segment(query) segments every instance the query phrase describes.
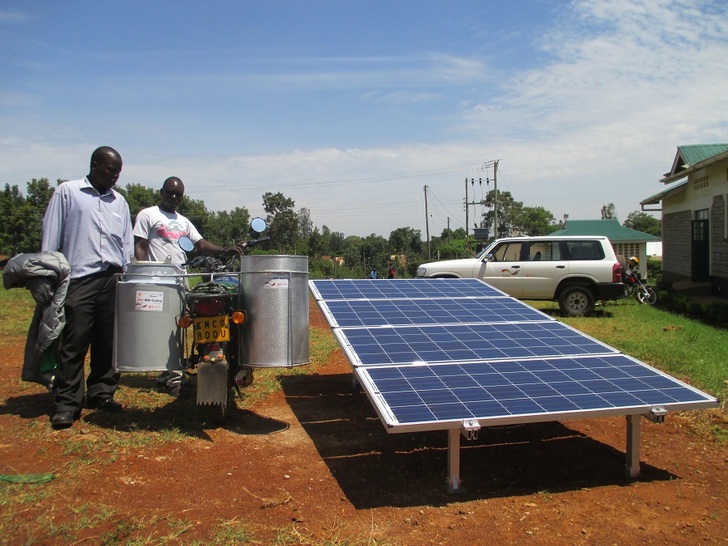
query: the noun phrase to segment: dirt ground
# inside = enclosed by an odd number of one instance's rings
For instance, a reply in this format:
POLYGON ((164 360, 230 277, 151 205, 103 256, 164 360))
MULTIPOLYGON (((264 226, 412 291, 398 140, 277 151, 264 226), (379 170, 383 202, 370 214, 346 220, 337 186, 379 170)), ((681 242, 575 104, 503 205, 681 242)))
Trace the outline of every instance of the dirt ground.
MULTIPOLYGON (((143 409, 130 406, 124 392, 136 388, 124 378, 117 398, 127 405, 123 413, 110 415, 88 410, 71 430, 51 431, 48 418, 51 408, 49 396, 41 387, 19 382, 23 339, 0 341, 0 471, 5 475, 52 473, 56 478, 46 484, 0 484, 0 544, 239 544, 247 540, 255 544, 376 544, 399 545, 440 544, 728 544, 728 446, 715 441, 709 432, 708 415, 670 414, 662 426, 643 420, 641 448, 642 476, 634 481, 624 478, 626 424, 624 417, 482 429, 477 440, 461 442, 461 477, 465 492, 454 496, 446 491, 447 434, 443 432, 388 434, 364 394, 352 390, 350 366, 338 347, 311 372, 279 377, 281 387, 246 409, 236 409, 223 428, 197 423, 182 428, 182 439, 135 442, 135 420, 143 409)), ((316 305, 311 305, 311 331, 324 335, 328 328, 316 305)), ((195 403, 180 399, 157 411, 160 421, 174 415, 174 405, 195 403)))

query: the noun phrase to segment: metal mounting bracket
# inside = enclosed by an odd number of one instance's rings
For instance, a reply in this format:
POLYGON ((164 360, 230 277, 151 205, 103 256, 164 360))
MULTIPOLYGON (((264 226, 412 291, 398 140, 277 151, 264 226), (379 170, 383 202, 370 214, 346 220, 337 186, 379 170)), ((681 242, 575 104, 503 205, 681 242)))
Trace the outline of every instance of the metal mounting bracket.
POLYGON ((665 417, 668 412, 664 407, 660 406, 656 406, 651 409, 649 413, 644 415, 650 420, 655 423, 660 424, 664 423, 665 417))
POLYGON ((477 420, 463 420, 461 430, 463 436, 468 440, 476 440, 478 437, 478 433, 481 428, 477 420))

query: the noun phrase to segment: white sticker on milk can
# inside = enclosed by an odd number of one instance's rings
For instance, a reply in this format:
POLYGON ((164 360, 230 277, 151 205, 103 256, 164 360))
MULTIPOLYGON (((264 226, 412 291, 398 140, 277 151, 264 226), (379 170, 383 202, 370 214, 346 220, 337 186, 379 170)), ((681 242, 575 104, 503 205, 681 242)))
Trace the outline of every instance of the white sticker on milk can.
POLYGON ((163 311, 164 296, 164 292, 156 291, 138 290, 136 291, 135 306, 135 311, 163 311))
POLYGON ((287 289, 289 284, 289 279, 288 275, 279 273, 266 273, 265 277, 264 288, 271 289, 287 289))

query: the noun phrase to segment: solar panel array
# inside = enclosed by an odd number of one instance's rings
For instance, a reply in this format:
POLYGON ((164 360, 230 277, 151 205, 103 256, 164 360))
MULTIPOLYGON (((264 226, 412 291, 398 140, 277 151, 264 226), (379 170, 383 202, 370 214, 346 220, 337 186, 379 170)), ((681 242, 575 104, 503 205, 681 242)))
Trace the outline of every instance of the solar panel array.
POLYGON ((673 410, 716 406, 718 400, 546 315, 476 279, 401 279, 393 280, 310 280, 310 288, 352 365, 357 378, 391 432, 453 428, 465 421, 476 420, 481 425, 553 420, 574 417, 645 413, 656 407, 673 410))

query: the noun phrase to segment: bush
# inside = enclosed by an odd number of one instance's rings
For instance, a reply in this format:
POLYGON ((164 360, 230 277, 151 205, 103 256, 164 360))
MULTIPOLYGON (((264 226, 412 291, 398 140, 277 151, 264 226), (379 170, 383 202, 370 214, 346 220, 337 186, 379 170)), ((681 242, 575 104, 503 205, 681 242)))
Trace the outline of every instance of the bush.
POLYGON ((689 317, 720 328, 728 328, 728 301, 722 302, 699 303, 691 300, 688 296, 676 293, 671 290, 660 290, 658 294, 658 305, 666 310, 679 314, 685 315, 689 317))

